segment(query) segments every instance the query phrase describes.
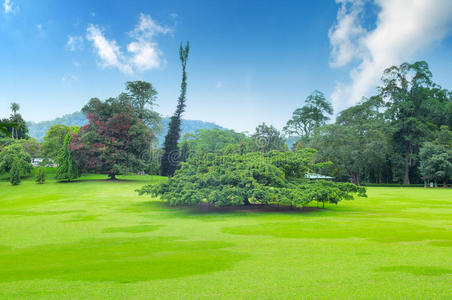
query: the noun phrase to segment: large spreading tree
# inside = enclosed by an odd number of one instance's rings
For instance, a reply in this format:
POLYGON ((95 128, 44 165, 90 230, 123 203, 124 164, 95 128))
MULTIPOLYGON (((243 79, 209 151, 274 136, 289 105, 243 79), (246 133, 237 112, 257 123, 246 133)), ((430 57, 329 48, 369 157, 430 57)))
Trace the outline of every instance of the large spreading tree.
POLYGON ((164 142, 164 152, 161 161, 161 166, 160 171, 161 175, 170 177, 173 176, 175 171, 179 168, 180 160, 180 155, 178 143, 180 136, 181 118, 186 106, 186 96, 187 82, 186 67, 189 51, 189 44, 188 42, 184 48, 181 43, 179 53, 182 69, 182 78, 180 94, 176 110, 173 116, 170 118, 169 129, 164 142))
POLYGON ((345 199, 353 199, 353 195, 365 196, 365 189, 350 183, 340 183, 320 181, 311 183, 303 177, 309 171, 312 161, 313 149, 302 149, 296 152, 282 152, 274 151, 266 153, 254 152, 243 154, 216 155, 210 152, 202 157, 192 157, 185 162, 175 175, 166 182, 158 185, 148 185, 139 190, 139 194, 150 194, 161 197, 171 205, 198 205, 204 203, 216 206, 237 206, 258 204, 301 207, 305 206, 312 201, 336 203, 345 199))
POLYGON ((81 110, 86 114, 89 121, 88 125, 82 127, 74 138, 69 148, 82 171, 107 174, 112 180, 116 179, 116 175, 129 172, 144 172, 148 167, 150 156, 151 144, 153 137, 153 133, 137 115, 136 110, 130 102, 124 100, 117 98, 110 98, 103 102, 96 98, 92 98, 90 102, 81 110))

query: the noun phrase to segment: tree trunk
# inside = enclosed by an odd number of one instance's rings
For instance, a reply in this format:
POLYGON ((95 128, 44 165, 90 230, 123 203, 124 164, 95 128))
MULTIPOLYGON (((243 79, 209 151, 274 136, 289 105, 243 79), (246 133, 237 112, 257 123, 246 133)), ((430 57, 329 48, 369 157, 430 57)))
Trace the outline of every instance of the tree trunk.
POLYGON ((116 175, 117 174, 109 174, 108 177, 109 175, 109 180, 117 180, 116 175))
POLYGON ((409 166, 408 159, 405 166, 405 171, 403 183, 404 185, 408 185, 410 184, 409 173, 409 166))
POLYGON ((410 156, 411 152, 411 147, 406 151, 405 156, 406 154, 406 159, 405 170, 403 183, 404 185, 408 185, 410 184, 409 171, 411 164, 411 160, 410 156))
POLYGON ((356 185, 359 185, 359 181, 358 176, 356 173, 352 173, 351 176, 351 182, 356 185))

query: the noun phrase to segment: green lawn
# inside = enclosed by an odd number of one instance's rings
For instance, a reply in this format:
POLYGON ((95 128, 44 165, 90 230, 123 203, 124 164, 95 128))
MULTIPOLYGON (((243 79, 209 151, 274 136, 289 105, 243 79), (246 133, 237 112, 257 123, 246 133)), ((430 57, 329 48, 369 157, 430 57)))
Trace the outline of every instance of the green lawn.
POLYGON ((326 209, 307 212, 203 212, 179 208, 170 208, 150 197, 138 196, 134 190, 151 181, 164 180, 160 177, 140 176, 123 176, 124 181, 114 182, 100 180, 103 176, 89 176, 76 183, 57 183, 51 180, 41 186, 28 179, 19 186, 12 186, 5 180, 0 180, 0 298, 55 298, 62 299, 111 298, 242 299, 309 298, 350 299, 403 298, 407 299, 452 298, 452 189, 396 188, 368 188, 368 198, 342 202, 337 206, 329 205, 326 209))

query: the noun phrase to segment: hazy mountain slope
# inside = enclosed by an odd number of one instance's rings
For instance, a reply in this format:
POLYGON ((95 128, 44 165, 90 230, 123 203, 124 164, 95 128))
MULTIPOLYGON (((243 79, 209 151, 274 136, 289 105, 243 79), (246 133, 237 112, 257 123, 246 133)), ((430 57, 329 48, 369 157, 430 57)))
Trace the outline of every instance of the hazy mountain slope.
MULTIPOLYGON (((82 126, 88 123, 88 122, 84 114, 80 112, 74 112, 74 113, 65 115, 50 121, 34 122, 28 122, 27 125, 29 129, 29 136, 39 139, 37 140, 41 142, 47 131, 52 125, 59 124, 63 124, 69 126, 82 126)), ((224 128, 214 123, 197 120, 187 120, 183 119, 181 129, 182 136, 187 133, 192 133, 198 129, 214 129, 212 128, 224 129, 224 128)), ((162 121, 164 128, 163 132, 157 135, 160 143, 163 143, 164 137, 166 135, 170 118, 164 117, 162 121)))

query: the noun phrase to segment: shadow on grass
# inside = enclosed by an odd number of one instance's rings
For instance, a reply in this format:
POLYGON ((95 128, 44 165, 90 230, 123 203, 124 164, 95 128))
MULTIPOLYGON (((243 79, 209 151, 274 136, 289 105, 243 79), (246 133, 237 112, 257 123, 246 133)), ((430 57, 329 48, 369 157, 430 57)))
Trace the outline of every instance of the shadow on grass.
POLYGON ((234 245, 220 241, 187 241, 171 237, 150 237, 145 238, 107 238, 83 240, 69 244, 51 244, 20 248, 0 247, 0 282, 6 282, 24 280, 54 279, 84 281, 110 281, 124 283, 183 277, 220 271, 231 268, 234 264, 247 257, 243 254, 230 251, 223 249, 234 245))
POLYGON ((382 267, 375 269, 375 271, 380 272, 398 272, 407 273, 415 275, 432 276, 439 276, 448 274, 452 274, 452 270, 450 269, 440 267, 430 266, 385 266, 387 267, 382 267))
POLYGON ((171 206, 167 203, 163 201, 147 201, 143 202, 135 203, 126 208, 119 209, 119 211, 132 213, 161 212, 165 211, 169 213, 177 213, 183 215, 191 215, 195 216, 210 215, 218 215, 259 213, 277 213, 300 214, 327 211, 329 210, 315 207, 304 207, 300 208, 296 207, 261 205, 232 206, 216 207, 212 205, 205 204, 190 206, 189 205, 183 206, 171 206))
POLYGON ((57 181, 57 183, 68 184, 72 183, 91 182, 103 182, 120 183, 124 183, 141 182, 146 182, 145 180, 129 179, 118 179, 112 180, 108 178, 92 179, 82 179, 84 178, 76 180, 68 181, 57 181))

